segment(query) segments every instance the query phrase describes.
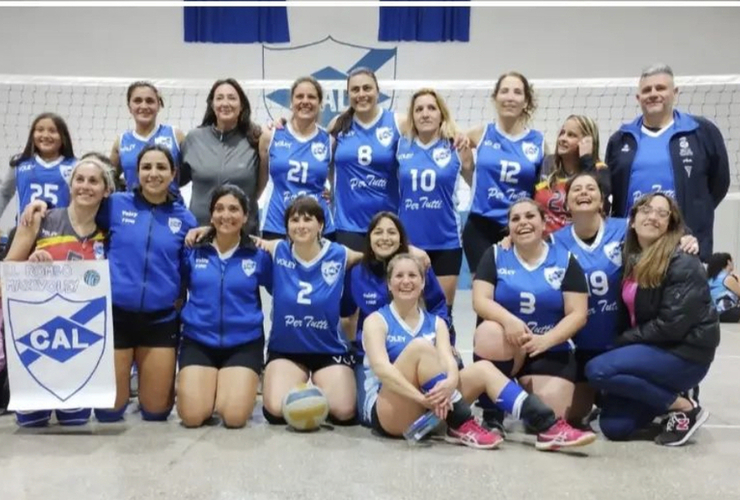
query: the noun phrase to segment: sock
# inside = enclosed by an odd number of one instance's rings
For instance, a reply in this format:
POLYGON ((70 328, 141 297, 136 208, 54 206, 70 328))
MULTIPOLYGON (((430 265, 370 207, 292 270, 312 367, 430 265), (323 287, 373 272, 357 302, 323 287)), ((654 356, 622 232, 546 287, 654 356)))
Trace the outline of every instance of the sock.
MULTIPOLYGON (((512 381, 509 381, 499 394, 495 403, 498 408, 505 411, 513 416, 517 419, 521 419, 521 410, 524 402, 527 398, 527 394, 519 385, 512 381)), ((487 399, 491 400, 486 396, 487 399)))
MULTIPOLYGON (((448 413, 445 420, 449 427, 456 429, 472 418, 472 412, 469 404, 463 400, 461 393, 456 389, 451 396, 452 408, 448 413)), ((421 385, 422 392, 427 393, 441 380, 445 380, 447 376, 446 373, 440 373, 421 385)))
POLYGON ((536 395, 528 394, 521 404, 520 417, 525 423, 538 433, 542 432, 550 428, 556 423, 557 419, 552 409, 543 403, 536 395))

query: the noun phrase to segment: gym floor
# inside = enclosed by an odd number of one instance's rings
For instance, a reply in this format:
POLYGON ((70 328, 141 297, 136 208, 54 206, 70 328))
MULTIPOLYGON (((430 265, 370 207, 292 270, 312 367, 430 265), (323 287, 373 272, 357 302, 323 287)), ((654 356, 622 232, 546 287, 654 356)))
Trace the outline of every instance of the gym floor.
MULTIPOLYGON (((348 499, 416 499, 484 498, 509 499, 540 498, 616 499, 689 498, 693 500, 740 498, 738 467, 740 460, 740 399, 737 394, 740 371, 740 325, 723 325, 723 337, 715 363, 701 387, 701 402, 712 414, 686 447, 662 448, 649 441, 614 443, 600 438, 596 443, 575 452, 546 453, 533 450, 534 437, 523 434, 519 425, 511 421, 508 440, 498 450, 480 451, 439 442, 416 446, 372 436, 369 430, 360 427, 328 429, 305 435, 266 425, 258 407, 246 430, 227 430, 219 425, 186 431, 173 415, 167 424, 143 423, 137 414, 128 414, 125 423, 110 425, 92 423, 78 429, 63 429, 56 425, 40 430, 19 430, 12 416, 0 417, 0 498, 11 500, 73 499, 118 500, 175 499, 179 500, 348 499)), ((475 321, 469 291, 460 291, 456 301, 455 320, 459 335, 458 345, 467 361, 471 358, 472 334, 475 321)))

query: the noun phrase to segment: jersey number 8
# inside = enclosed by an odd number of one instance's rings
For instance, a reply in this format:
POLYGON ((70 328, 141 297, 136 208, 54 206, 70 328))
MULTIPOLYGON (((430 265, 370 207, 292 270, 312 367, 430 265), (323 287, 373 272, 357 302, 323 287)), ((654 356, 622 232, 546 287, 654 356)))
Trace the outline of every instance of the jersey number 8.
POLYGON ((358 155, 358 162, 360 165, 367 166, 372 163, 372 150, 371 146, 367 145, 363 145, 358 148, 357 157, 358 155))

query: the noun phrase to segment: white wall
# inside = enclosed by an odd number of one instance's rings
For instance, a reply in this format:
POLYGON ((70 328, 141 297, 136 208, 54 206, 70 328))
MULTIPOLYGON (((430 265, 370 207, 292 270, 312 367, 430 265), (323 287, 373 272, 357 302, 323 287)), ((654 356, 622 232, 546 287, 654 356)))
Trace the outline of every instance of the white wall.
MULTIPOLYGON (((592 7, 570 8, 506 8, 474 7, 471 16, 471 43, 426 44, 404 43, 399 45, 397 79, 491 79, 504 70, 515 68, 533 78, 567 78, 633 76, 645 65, 658 60, 670 63, 680 75, 740 73, 740 8, 612 8, 592 7)), ((183 43, 182 8, 81 8, 0 8, 0 73, 106 76, 141 76, 151 78, 214 78, 225 75, 248 79, 261 78, 261 49, 259 45, 229 45, 187 44, 183 43)), ((331 35, 346 42, 377 46, 378 10, 370 7, 340 7, 324 8, 290 7, 289 14, 292 44, 305 44, 331 35)), ((292 79, 296 76, 287 66, 278 78, 292 79)))

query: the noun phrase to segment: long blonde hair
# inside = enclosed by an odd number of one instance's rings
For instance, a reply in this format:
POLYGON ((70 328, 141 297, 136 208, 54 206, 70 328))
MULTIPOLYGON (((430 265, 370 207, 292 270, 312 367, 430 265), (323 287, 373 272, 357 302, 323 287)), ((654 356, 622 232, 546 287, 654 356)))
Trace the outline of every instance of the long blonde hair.
POLYGON ((459 130, 445 102, 434 89, 428 88, 422 88, 415 92, 412 97, 408 110, 405 123, 404 128, 401 132, 410 140, 415 138, 419 135, 414 122, 414 109, 416 99, 425 95, 429 95, 434 98, 441 115, 440 132, 440 137, 444 139, 454 139, 458 133, 459 130))
MULTIPOLYGON (((563 123, 563 126, 570 119, 575 121, 581 134, 585 137, 590 136, 593 141, 593 151, 592 156, 598 169, 601 162, 599 151, 600 151, 599 134, 598 126, 594 120, 587 116, 583 115, 569 115, 563 123)), ((557 151, 556 147, 553 156, 553 167, 547 178, 547 182, 550 189, 552 189, 560 179, 567 178, 568 174, 566 173, 561 155, 557 151)))
POLYGON ((655 288, 659 287, 666 274, 672 255, 676 249, 684 232, 684 223, 679 207, 673 199, 660 192, 645 195, 636 202, 630 210, 629 221, 629 228, 626 236, 623 255, 624 279, 633 278, 640 288, 655 288), (662 197, 668 202, 670 212, 667 231, 646 249, 641 248, 633 225, 637 213, 641 207, 648 205, 655 197, 662 197))

